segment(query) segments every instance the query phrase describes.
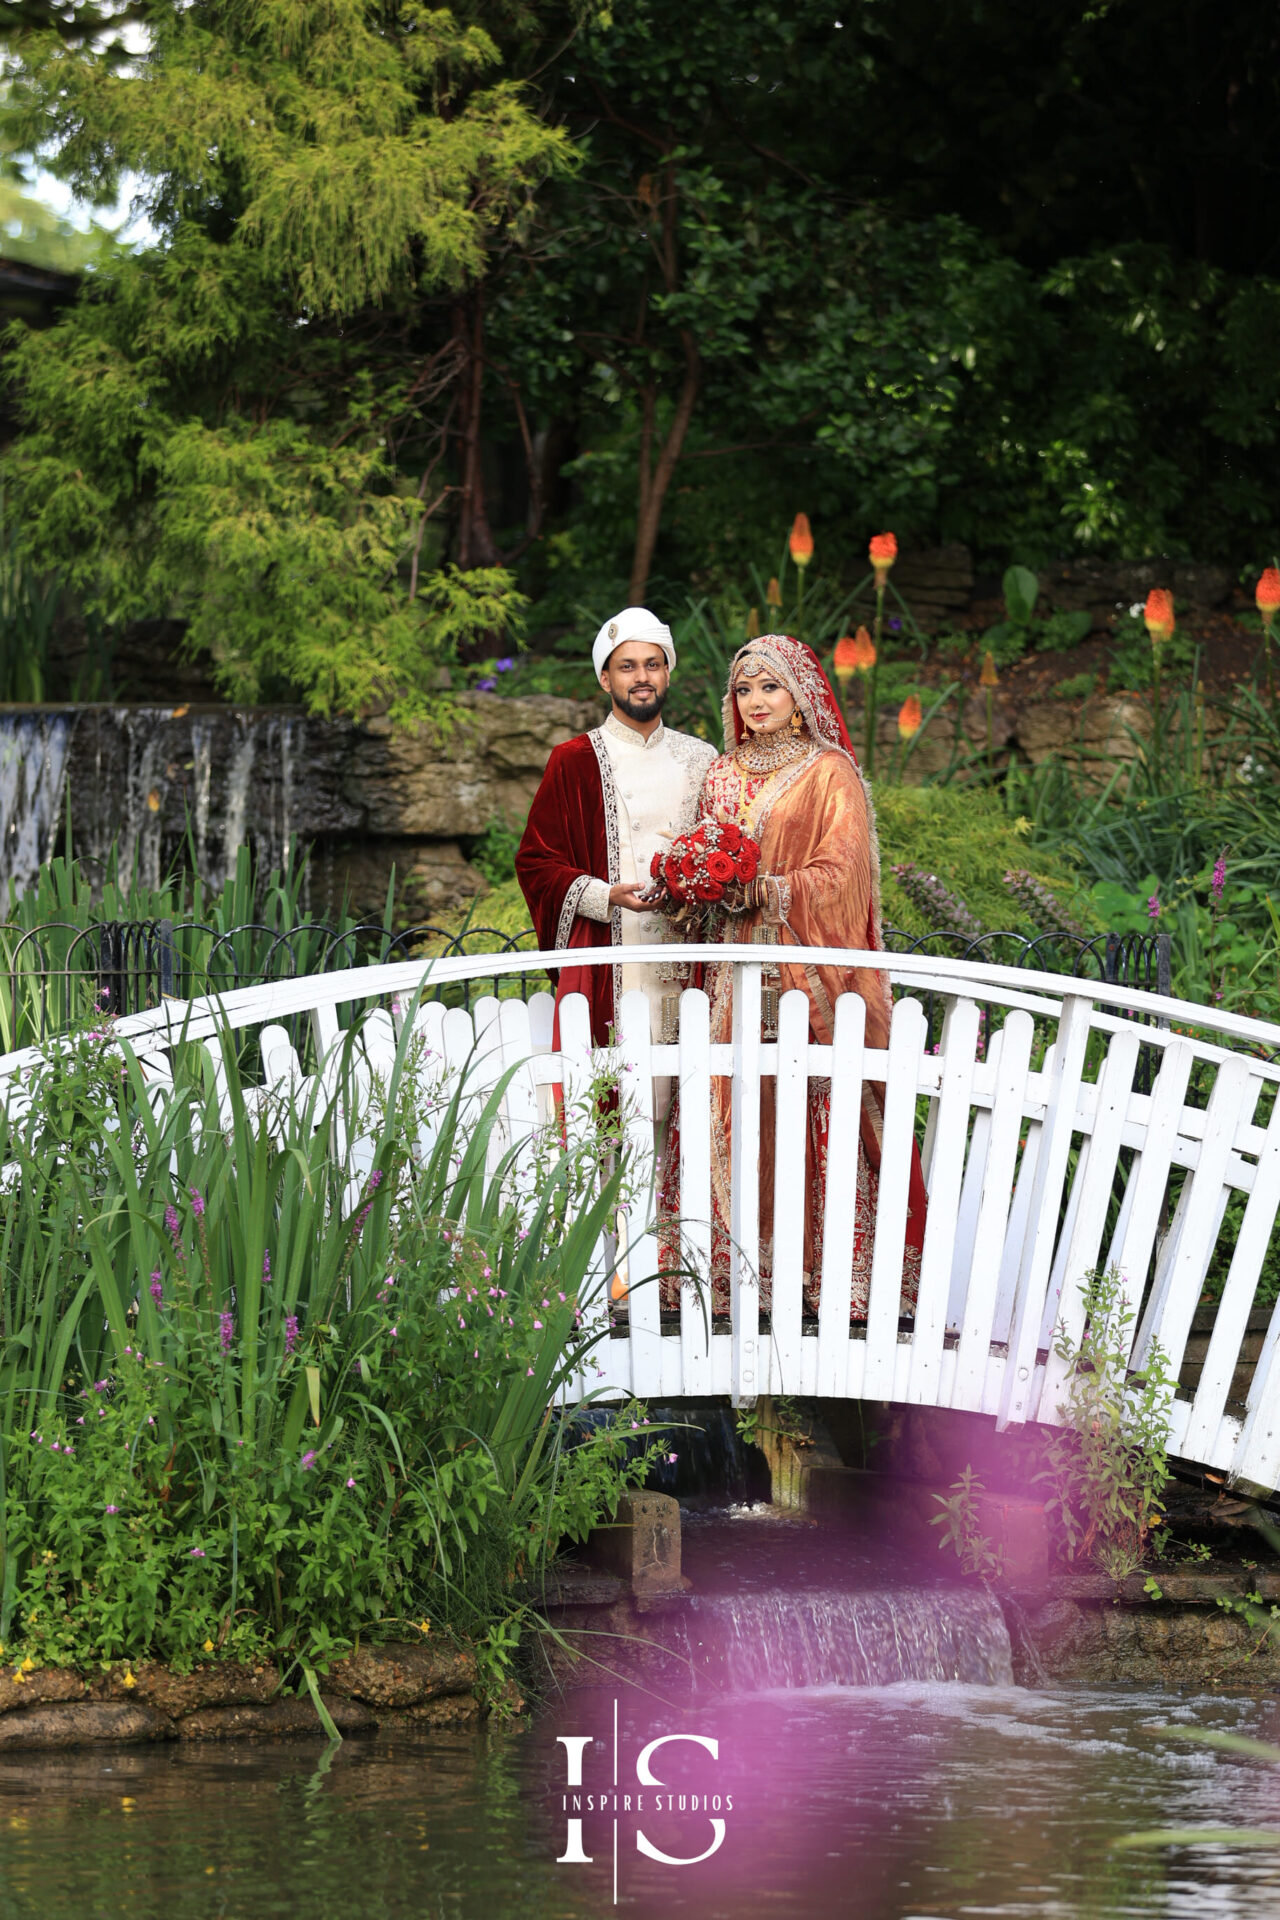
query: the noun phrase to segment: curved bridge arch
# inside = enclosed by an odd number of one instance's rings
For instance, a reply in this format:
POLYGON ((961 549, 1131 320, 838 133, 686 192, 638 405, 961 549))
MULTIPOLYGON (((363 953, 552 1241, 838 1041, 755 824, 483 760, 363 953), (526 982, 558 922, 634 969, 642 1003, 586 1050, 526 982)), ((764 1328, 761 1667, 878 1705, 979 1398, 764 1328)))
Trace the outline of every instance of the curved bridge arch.
MULTIPOLYGON (((1055 1420, 1067 1366, 1054 1352, 1055 1330, 1082 1331, 1081 1277, 1115 1263, 1137 1314, 1131 1364, 1139 1369, 1157 1339, 1178 1373, 1208 1277, 1222 1285, 1199 1382, 1170 1405, 1171 1452, 1268 1489, 1280 1483, 1280 1304, 1275 1307, 1242 1392, 1241 1357, 1280 1203, 1280 1027, 1130 989, 977 963, 817 949, 788 951, 787 960, 886 967, 897 993, 887 1050, 863 1049, 858 996, 840 1000, 833 1046, 810 1044, 801 996, 784 996, 776 1042, 761 1039, 761 950, 685 948, 681 956, 735 967, 734 1041, 711 1047, 702 993, 686 991, 678 1046, 651 1044, 644 996, 623 1000, 617 1049, 593 1051, 582 998, 562 1003, 559 1050, 551 1052, 551 996, 476 999, 471 1011, 413 997, 504 980, 528 989, 564 956, 528 953, 407 962, 287 980, 166 1006, 116 1023, 153 1077, 164 1080, 170 1046, 194 1038, 216 1046, 219 1030, 256 1030, 265 1087, 296 1092, 353 1023, 371 1070, 394 1056, 401 1004, 437 1042, 436 1053, 482 1090, 514 1067, 503 1101, 507 1142, 533 1134, 547 1114, 550 1087, 563 1084, 569 1114, 602 1070, 618 1073, 637 1180, 651 1194, 655 1160, 653 1080, 675 1076, 681 1093, 681 1214, 688 1243, 709 1249, 709 1099, 712 1076, 730 1076, 734 1100, 731 1318, 709 1323, 696 1288, 684 1288, 679 1317, 660 1313, 653 1208, 635 1204, 627 1248, 629 1311, 604 1332, 583 1390, 674 1398, 726 1393, 739 1402, 777 1393, 874 1399, 985 1412, 1002 1425, 1055 1420), (860 1080, 886 1086, 883 1163, 867 1321, 849 1325, 847 1283, 827 1289, 815 1324, 803 1316, 798 1245, 804 1199, 802 1126, 807 1080, 829 1075, 846 1096, 833 1102, 828 1165, 854 1167, 860 1080), (762 1318, 756 1277, 760 1088, 775 1079, 778 1137, 772 1313, 762 1318), (916 1313, 900 1326, 899 1293, 911 1140, 921 1138, 930 1201, 916 1313), (941 1037, 932 1045, 922 995, 942 1009, 941 1037)), ((851 1208, 835 1203, 824 1221, 824 1271, 847 1274, 851 1208)), ((32 1050, 0 1060, 0 1079, 17 1099, 32 1050)), ((613 964, 608 951, 575 953, 575 964, 613 964)), ((670 949, 633 950, 632 960, 670 958, 670 949)), ((602 1243, 602 1273, 618 1255, 602 1243)))

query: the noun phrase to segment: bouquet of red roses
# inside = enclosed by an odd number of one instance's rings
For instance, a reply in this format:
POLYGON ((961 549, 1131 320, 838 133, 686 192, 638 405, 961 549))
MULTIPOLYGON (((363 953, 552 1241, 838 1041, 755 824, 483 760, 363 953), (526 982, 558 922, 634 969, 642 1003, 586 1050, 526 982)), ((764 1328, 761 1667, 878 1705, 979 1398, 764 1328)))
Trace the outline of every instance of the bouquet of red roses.
POLYGON ((667 852, 655 854, 651 867, 651 879, 659 894, 653 905, 681 926, 690 928, 708 918, 714 909, 738 914, 746 909, 746 886, 757 874, 762 856, 758 842, 734 823, 721 824, 711 819, 702 819, 693 831, 675 838, 667 852))

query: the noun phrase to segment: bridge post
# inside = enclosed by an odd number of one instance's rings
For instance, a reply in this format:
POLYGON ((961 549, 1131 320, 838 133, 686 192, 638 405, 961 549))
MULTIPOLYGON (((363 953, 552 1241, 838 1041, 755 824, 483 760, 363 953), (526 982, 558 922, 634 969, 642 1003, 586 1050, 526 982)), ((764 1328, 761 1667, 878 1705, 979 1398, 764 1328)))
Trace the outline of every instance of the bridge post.
POLYGON ((762 965, 744 963, 737 968, 733 996, 733 1063, 731 1141, 730 1289, 732 1334, 732 1405, 751 1404, 757 1397, 761 1380, 759 1310, 759 1192, 762 965))

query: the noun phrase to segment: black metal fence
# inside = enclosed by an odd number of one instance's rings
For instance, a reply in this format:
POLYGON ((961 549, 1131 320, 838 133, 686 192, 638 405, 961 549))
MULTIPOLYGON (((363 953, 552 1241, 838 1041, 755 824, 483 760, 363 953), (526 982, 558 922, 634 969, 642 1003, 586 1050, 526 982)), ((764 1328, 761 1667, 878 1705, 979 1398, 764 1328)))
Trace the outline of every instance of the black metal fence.
MULTIPOLYGON (((224 931, 197 923, 161 920, 94 924, 49 923, 23 931, 7 930, 0 1001, 0 1042, 5 1050, 39 1042, 95 1010, 117 1017, 158 1005, 165 998, 180 999, 278 980, 418 957, 502 954, 535 948, 533 928, 510 933, 476 924, 459 933, 425 923, 393 933, 380 923, 338 926, 310 921, 282 931, 251 922, 224 931)), ((936 955, 940 959, 973 960, 1071 976, 1167 994, 1171 988, 1168 935, 1105 934, 1090 940, 1058 932, 1029 937, 1009 931, 972 935, 943 929, 917 937, 891 927, 884 929, 888 953, 936 955)), ((473 982, 441 991, 466 1007, 479 984, 473 982)), ((537 976, 522 976, 505 987, 526 996, 543 981, 537 976)))

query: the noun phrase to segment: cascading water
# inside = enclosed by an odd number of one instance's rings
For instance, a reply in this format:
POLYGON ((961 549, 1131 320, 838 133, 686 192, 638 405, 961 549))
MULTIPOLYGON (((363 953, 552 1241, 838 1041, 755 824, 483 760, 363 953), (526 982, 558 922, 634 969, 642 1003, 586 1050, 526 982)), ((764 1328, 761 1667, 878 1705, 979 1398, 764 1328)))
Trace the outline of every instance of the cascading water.
POLYGON ((776 1591, 738 1595, 691 1596, 682 1614, 663 1621, 662 1639, 672 1652, 687 1658, 696 1688, 736 1692, 824 1685, 870 1687, 910 1680, 1012 1685, 1012 1647, 1000 1604, 989 1594, 955 1588, 866 1591, 776 1591))
POLYGON ((33 882, 40 868, 51 856, 59 825, 64 782, 72 725, 67 715, 56 713, 0 714, 0 883, 12 881, 21 892, 33 882))
POLYGON ((134 873, 143 886, 157 887, 188 841, 200 876, 215 890, 234 871, 237 853, 250 837, 264 866, 279 865, 293 833, 307 823, 299 817, 298 768, 305 770, 305 722, 299 718, 237 709, 91 706, 0 714, 0 882, 12 879, 22 891, 52 854, 68 791, 74 845, 87 872, 101 884, 114 848, 119 872, 134 873))

